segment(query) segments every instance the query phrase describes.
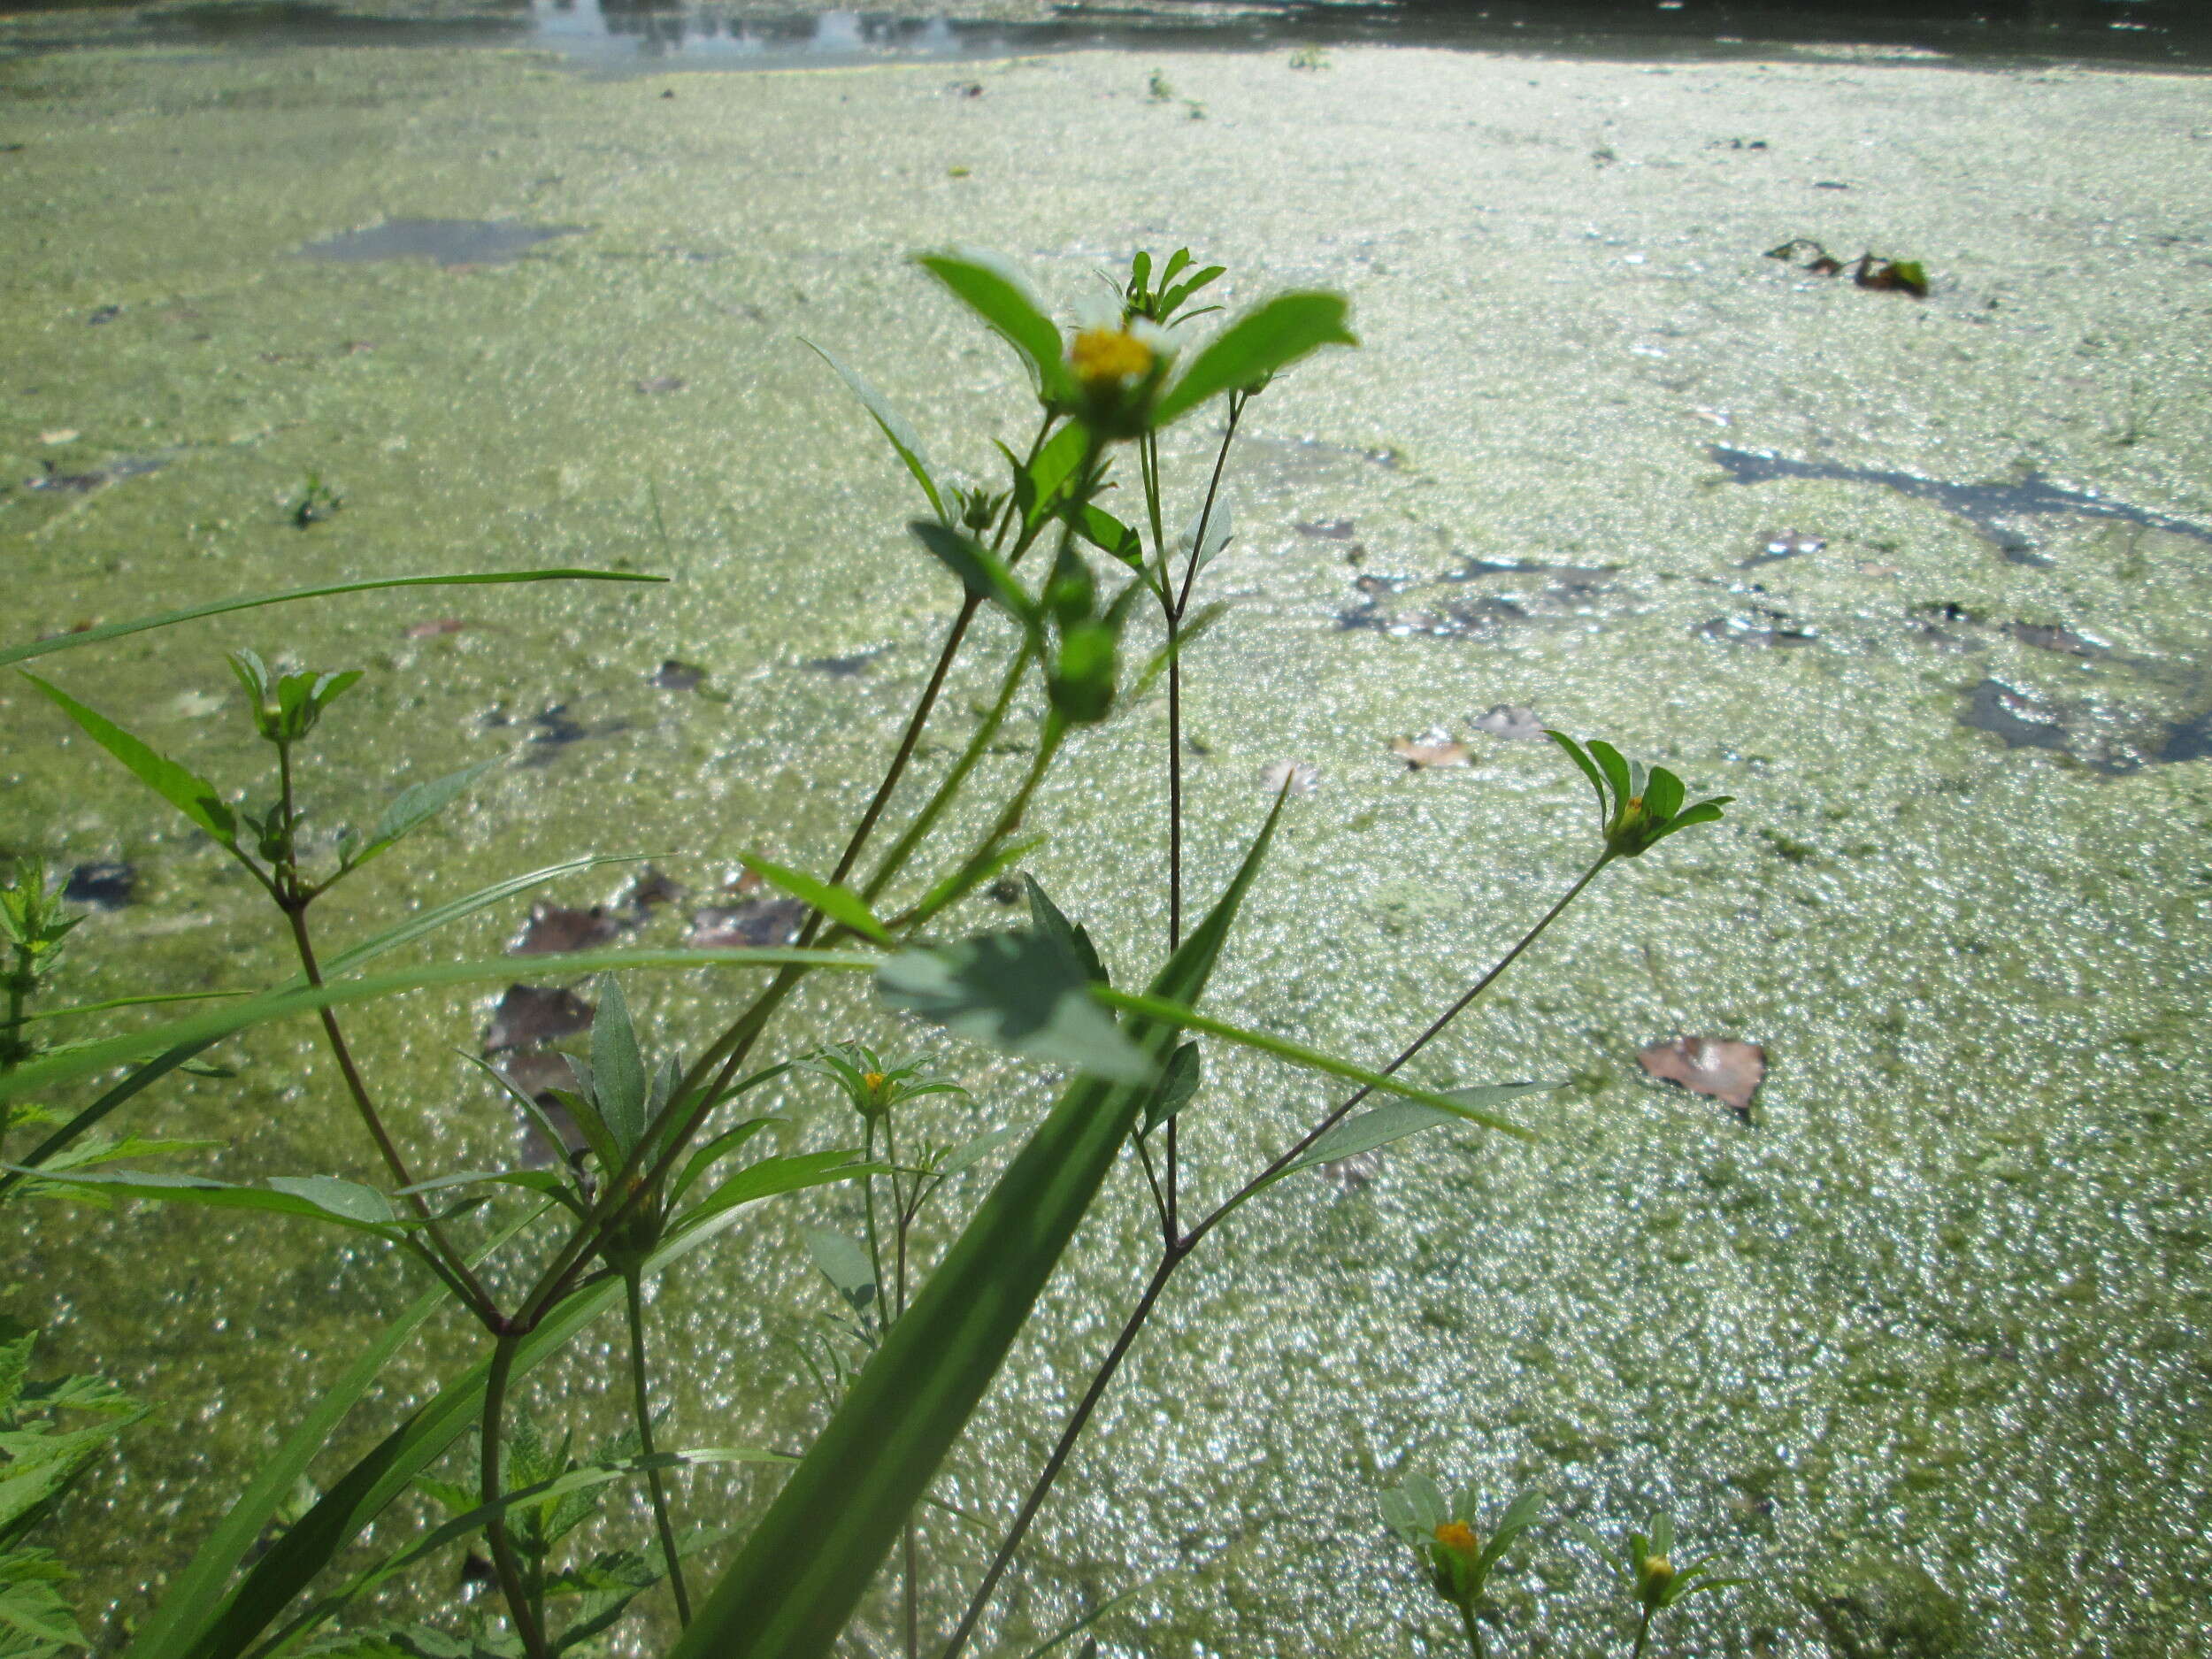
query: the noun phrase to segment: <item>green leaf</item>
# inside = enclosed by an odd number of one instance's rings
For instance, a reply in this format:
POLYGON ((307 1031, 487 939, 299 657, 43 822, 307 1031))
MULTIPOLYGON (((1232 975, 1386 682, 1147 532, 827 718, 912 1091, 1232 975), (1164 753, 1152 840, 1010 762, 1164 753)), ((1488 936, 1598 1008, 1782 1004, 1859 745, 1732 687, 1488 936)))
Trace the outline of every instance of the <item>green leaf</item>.
POLYGON ((1141 1133, 1148 1133, 1174 1118, 1194 1096, 1202 1082, 1202 1065, 1199 1047, 1195 1042, 1181 1044, 1174 1050, 1150 1099, 1147 1102, 1141 1133))
POLYGON ((1033 876, 1025 872, 1022 878, 1033 930, 1061 942, 1082 966, 1087 979, 1098 983, 1110 983, 1110 977, 1087 930, 1068 919, 1033 876))
POLYGON ((886 1164, 857 1163, 850 1148, 760 1159, 727 1177, 671 1224, 671 1238, 702 1225, 746 1203, 814 1187, 887 1172, 886 1164))
POLYGON ((134 775, 224 847, 234 847, 236 836, 234 816, 211 783, 152 749, 50 683, 27 672, 24 675, 88 733, 134 775))
POLYGON ((1356 1064, 1267 1033, 1233 1025, 1164 999, 1093 987, 1093 999, 1107 1006, 1192 1031, 1212 1034, 1323 1073, 1442 1110, 1450 1114, 1527 1141, 1533 1138, 1529 1131, 1455 1096, 1463 1091, 1437 1092, 1407 1083, 1394 1075, 1371 1071, 1356 1064))
MULTIPOLYGON (((821 1659, 839 1639, 914 1507, 988 1387, 1122 1149, 1150 1090, 1085 1076, 1071 1084, 994 1187, 903 1315, 895 1323, 672 1649, 672 1659, 821 1659)), ((1226 892, 1152 981, 1153 992, 1187 1002, 1200 997, 1270 845, 1281 808, 1279 799, 1226 892)), ((1174 1041, 1170 1029, 1140 1020, 1130 1036, 1156 1064, 1174 1041)))
POLYGON ((388 805, 370 832, 365 845, 345 859, 348 868, 360 868, 448 807, 478 779, 500 763, 494 760, 479 763, 439 779, 408 787, 388 805))
POLYGON ((1359 343, 1345 326, 1348 303, 1340 295, 1318 292, 1292 293, 1269 300, 1230 326, 1202 350, 1164 395, 1155 412, 1155 424, 1164 426, 1219 395, 1243 390, 1324 345, 1359 343))
POLYGON ((783 867, 751 853, 740 856, 741 864, 769 884, 808 904, 833 921, 879 943, 890 945, 895 942, 890 933, 858 895, 844 885, 829 883, 805 872, 783 867))
POLYGON ((1723 817, 1722 808, 1733 803, 1733 797, 1715 797, 1698 803, 1678 815, 1654 839, 1654 842, 1683 829, 1704 823, 1717 821, 1723 817))
MULTIPOLYGON (((1393 1101, 1335 1125, 1295 1161, 1271 1179, 1277 1179, 1318 1164, 1353 1156, 1436 1126, 1467 1123, 1465 1112, 1456 1113, 1412 1101, 1393 1101)), ((1496 1086, 1476 1086, 1443 1092, 1463 1107, 1486 1110, 1527 1094, 1554 1090, 1564 1085, 1531 1082, 1496 1086)))
POLYGON ((610 1171, 618 1167, 641 1139, 645 1131, 648 1081, 634 1029, 617 977, 607 973, 599 983, 599 995, 590 1033, 590 1066, 595 1102, 621 1156, 611 1162, 610 1171))
MULTIPOLYGON (((670 1187, 671 1198, 680 1201, 695 1182, 722 1159, 732 1154, 755 1135, 785 1121, 770 1116, 746 1120, 699 1146, 689 1156, 670 1187)), ((774 1069, 779 1073, 790 1068, 788 1063, 774 1069)))
POLYGON ((1611 816, 1611 806, 1604 778, 1581 745, 1566 733, 1547 728, 1546 734, 1569 756, 1586 776, 1596 793, 1600 805, 1600 826, 1601 830, 1611 816))
POLYGON ((933 1174, 941 1179, 964 1172, 999 1148, 1018 1138, 1019 1130, 1010 1126, 986 1132, 972 1138, 950 1150, 934 1166, 933 1174))
POLYGON ((1132 568, 1141 568, 1144 563, 1141 538, 1136 530, 1094 503, 1086 503, 1073 517, 1074 528, 1087 541, 1132 568))
POLYGON ((1019 469, 1019 491, 1025 530, 1033 530, 1062 506, 1061 497, 1089 449, 1091 435, 1082 422, 1068 421, 1041 446, 1027 467, 1019 469))
POLYGON ((132 1171, 111 1171, 102 1174, 58 1174, 28 1171, 48 1184, 158 1201, 258 1210, 331 1222, 389 1238, 403 1224, 381 1192, 328 1177, 273 1178, 268 1188, 237 1186, 192 1175, 132 1171))
POLYGON ((1680 778, 1667 769, 1655 765, 1650 771, 1644 795, 1646 809, 1655 819, 1663 822, 1672 818, 1681 805, 1686 791, 1680 778))
MULTIPOLYGON (((488 1361, 476 1364, 414 1411, 402 1425, 327 1486, 323 1497, 268 1548, 234 1591, 219 1603, 219 1584, 203 1584, 174 1616, 167 1650, 157 1657, 130 1650, 126 1659, 239 1659, 301 1590, 463 1434, 473 1431, 480 1418, 488 1361)), ((568 1346, 593 1319, 622 1305, 624 1290, 618 1277, 608 1276, 588 1281, 558 1302, 518 1347, 512 1373, 518 1379, 568 1346)), ((650 1278, 716 1237, 736 1218, 734 1211, 667 1241, 648 1260, 643 1271, 650 1278)))
POLYGON ((877 974, 878 991, 886 1006, 933 1021, 975 1041, 1117 1081, 1149 1082, 1154 1066, 1087 994, 1089 983, 1083 964, 1065 942, 1039 931, 986 933, 933 949, 906 950, 883 963, 877 974))
POLYGON ((963 248, 945 253, 918 256, 917 261, 1011 346, 1025 361, 1040 396, 1049 404, 1063 404, 1071 400, 1073 389, 1063 357, 1060 332, 1041 309, 1021 275, 997 256, 963 248))
POLYGON ((918 436, 909 424, 867 380, 824 348, 802 337, 802 343, 807 345, 841 378, 868 411, 924 492, 932 509, 942 521, 951 522, 941 489, 924 454, 918 436))
POLYGON ((1628 765, 1617 749, 1601 740, 1593 739, 1587 744, 1588 752, 1602 773, 1612 792, 1613 810, 1617 810, 1635 793, 1628 765))
POLYGON ((1025 627, 1033 628, 1038 621, 1036 607, 998 557, 966 534, 933 520, 914 520, 908 525, 911 534, 961 580, 967 591, 978 599, 995 603, 1025 627))
POLYGON ((573 568, 552 568, 530 571, 376 579, 260 594, 205 603, 64 634, 0 650, 0 666, 208 616, 302 600, 375 589, 425 586, 488 585, 557 580, 583 580, 662 583, 671 580, 666 576, 573 568))
POLYGON ((867 1252, 849 1236, 833 1228, 804 1225, 798 1230, 817 1267, 841 1299, 857 1313, 876 1304, 880 1290, 867 1252))
MULTIPOLYGON (((231 1002, 220 1010, 47 1055, 0 1077, 0 1102, 19 1099, 150 1053, 209 1042, 271 1019, 423 989, 511 979, 516 969, 513 958, 444 964, 419 970, 274 992, 231 1002)), ((592 951, 534 959, 533 970, 547 977, 649 968, 800 966, 845 971, 873 970, 879 957, 787 946, 742 949, 592 951)))

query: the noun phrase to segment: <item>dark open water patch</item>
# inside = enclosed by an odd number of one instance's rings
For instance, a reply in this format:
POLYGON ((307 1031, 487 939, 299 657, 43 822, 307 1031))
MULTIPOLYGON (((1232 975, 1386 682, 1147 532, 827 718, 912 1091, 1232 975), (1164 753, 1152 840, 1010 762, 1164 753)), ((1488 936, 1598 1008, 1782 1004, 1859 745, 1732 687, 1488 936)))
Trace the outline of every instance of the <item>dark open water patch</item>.
POLYGON ((576 226, 538 226, 512 221, 405 218, 390 219, 366 228, 344 232, 305 244, 297 251, 305 257, 343 263, 427 257, 443 267, 511 263, 546 242, 583 232, 589 227, 576 226))
POLYGON ((2017 527, 2019 520, 2062 513, 2116 518, 2212 543, 2212 526, 2131 505, 2092 490, 2061 486, 2032 470, 2016 481, 1999 483, 1957 483, 1906 472, 1790 459, 1768 453, 1714 445, 1708 451, 1735 483, 1747 485, 1786 480, 1821 480, 1876 484, 1912 498, 1932 502, 1970 522, 2015 562, 2044 563, 2017 527))
MULTIPOLYGON (((1962 62, 2076 62, 2200 67, 2212 65, 2212 10, 2193 0, 1288 0, 1227 15, 1187 0, 1067 0, 1038 21, 984 23, 917 18, 893 11, 794 7, 784 14, 734 16, 717 4, 672 0, 511 0, 386 14, 371 0, 207 0, 206 4, 103 7, 106 19, 128 15, 127 40, 251 45, 536 45, 591 67, 641 70, 830 66, 861 62, 973 59, 1068 50, 1240 50, 1384 44, 1559 56, 1682 60, 1831 54, 1839 48, 1941 56, 1962 62)), ((17 50, 56 50, 88 42, 59 20, 49 38, 17 36, 17 50)), ((60 12, 81 0, 4 0, 7 12, 60 12)), ((117 43, 111 20, 100 38, 117 43)))

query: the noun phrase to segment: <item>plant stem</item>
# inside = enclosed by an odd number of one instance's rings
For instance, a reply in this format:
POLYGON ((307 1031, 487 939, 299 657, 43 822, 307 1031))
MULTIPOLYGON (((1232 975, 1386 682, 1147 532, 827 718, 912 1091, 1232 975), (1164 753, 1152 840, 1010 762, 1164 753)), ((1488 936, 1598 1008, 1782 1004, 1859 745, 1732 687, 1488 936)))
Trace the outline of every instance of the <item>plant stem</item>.
MULTIPOLYGON (((480 1437, 480 1501, 489 1505, 503 1495, 501 1434, 505 1399, 519 1337, 505 1332, 496 1340, 487 1376, 480 1437)), ((551 1659, 503 1512, 495 1514, 486 1524, 487 1536, 502 1592, 529 1659, 551 1659)))
POLYGON ((1099 1367, 1002 1542, 944 1651, 942 1659, 959 1659, 1000 1579, 1089 1421, 1090 1417, 1185 1254, 1166 1251, 1117 1339, 1099 1367))
POLYGON ((999 693, 956 763, 896 841, 862 890, 862 897, 872 901, 895 876, 963 786, 1001 728, 1033 657, 1025 645, 1020 649, 1002 681, 999 693))
POLYGON ((1471 1603, 1463 1603, 1459 1609, 1464 1631, 1469 1641, 1473 1659, 1486 1659, 1486 1649, 1473 1607, 1471 1603))
MULTIPOLYGON (((641 1455, 649 1460, 655 1454, 652 1416, 649 1402, 641 1273, 634 1268, 625 1277, 635 1420, 641 1455)), ((688 1627, 692 1616, 690 1599, 679 1555, 662 1471, 657 1466, 648 1470, 648 1482, 657 1530, 664 1552, 680 1627, 688 1627)))
MULTIPOLYGON (((941 1659, 958 1659, 1001 1578, 1089 1420, 1093 1410, 1176 1271, 1190 1257, 1205 1236, 1271 1175, 1279 1171, 1367 1096, 1373 1085, 1364 1085, 1298 1142, 1186 1235, 1171 1241, 1151 1279, 1093 1378, 1029 1493, 973 1596, 941 1659)), ((1380 1071, 1386 1077, 1406 1064, 1480 995, 1563 913, 1612 858, 1610 852, 1601 855, 1556 903, 1474 986, 1380 1071)))
POLYGON ((1646 1650, 1653 1609, 1647 1605, 1643 1608, 1631 1659, 1641 1659, 1646 1650))
MULTIPOLYGON (((1614 855, 1607 850, 1594 863, 1550 910, 1486 972, 1393 1060, 1379 1070, 1381 1076, 1391 1076, 1413 1058, 1483 994, 1529 948, 1610 863, 1614 855)), ((1300 1156, 1370 1095, 1374 1086, 1363 1086, 1199 1224, 1184 1242, 1194 1246, 1233 1210, 1300 1156)))

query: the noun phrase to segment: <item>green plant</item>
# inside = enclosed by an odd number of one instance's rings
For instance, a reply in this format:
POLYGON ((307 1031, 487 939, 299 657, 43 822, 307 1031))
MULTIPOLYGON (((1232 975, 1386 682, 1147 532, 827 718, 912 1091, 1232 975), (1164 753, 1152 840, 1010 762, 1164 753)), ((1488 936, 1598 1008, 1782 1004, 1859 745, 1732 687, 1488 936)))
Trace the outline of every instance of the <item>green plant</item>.
POLYGON ((1673 1559, 1677 1541, 1671 1520, 1663 1512, 1654 1512, 1643 1532, 1624 1529, 1618 1548, 1609 1547, 1594 1529, 1578 1523, 1569 1524, 1573 1534, 1596 1554, 1633 1600, 1639 1610, 1632 1654, 1638 1659, 1645 1653, 1654 1617, 1698 1594, 1740 1584, 1742 1580, 1714 1577, 1709 1563, 1717 1557, 1711 1553, 1680 1566, 1673 1559))
MULTIPOLYGON (((410 785, 364 830, 326 842, 302 834, 320 748, 357 675, 231 658, 273 773, 246 799, 150 747, 56 684, 35 680, 58 710, 211 841, 267 897, 298 964, 297 978, 168 1023, 19 1056, 0 1076, 0 1102, 13 1103, 134 1064, 0 1178, 101 1202, 121 1197, 260 1210, 344 1229, 412 1259, 432 1285, 288 1435, 131 1641, 127 1659, 234 1659, 339 1648, 553 1656, 596 1636, 664 1577, 681 1634, 677 1655, 814 1659, 841 1637, 902 1540, 902 1639, 909 1659, 922 1647, 916 1512, 1112 1170, 1126 1155, 1141 1167, 1158 1225, 1158 1263, 1005 1532, 943 1649, 958 1659, 1117 1370, 1182 1264, 1240 1208, 1316 1163, 1463 1122, 1525 1135, 1501 1110, 1543 1083, 1425 1088, 1398 1073, 1542 935, 1609 864, 1720 813, 1719 799, 1684 810, 1678 779, 1560 739, 1600 792, 1601 831, 1587 869, 1497 962, 1379 1069, 1248 1027, 1198 1006, 1265 865, 1288 791, 1276 800, 1225 888, 1201 909, 1185 893, 1182 710, 1186 657, 1218 610, 1197 603, 1199 578, 1231 540, 1224 473, 1248 403, 1313 352, 1353 343, 1341 296, 1311 292, 1270 298, 1194 344, 1191 302, 1224 273, 1179 250, 1159 265, 1139 254, 1107 314, 1066 334, 1007 265, 966 250, 923 255, 920 266, 1014 351, 1033 390, 1025 448, 995 444, 1004 469, 990 486, 951 487, 911 426, 856 372, 826 352, 922 493, 912 541, 957 582, 957 608, 877 787, 825 875, 747 856, 751 874, 804 907, 795 941, 771 949, 585 951, 538 961, 547 975, 602 973, 588 1049, 554 1094, 584 1143, 563 1167, 426 1173, 393 1131, 342 1010, 368 999, 508 977, 503 959, 364 976, 370 957, 581 864, 514 877, 334 954, 320 939, 319 902, 461 797, 482 767, 410 785), (856 1361, 818 1372, 831 1409, 810 1447, 659 1452, 644 1288, 678 1260, 732 1232, 750 1201, 841 1184, 864 1209, 866 1244, 818 1226, 808 1242, 843 1306, 856 1361), (313 1014, 385 1181, 281 1174, 251 1185, 134 1169, 89 1172, 65 1163, 100 1121, 223 1038, 293 1014, 313 1014), (1025 874, 1026 925, 964 934, 949 918, 1037 846, 1024 832, 1040 784, 1086 731, 1123 713, 1163 685, 1166 929, 1134 991, 1115 983, 1088 933, 1025 874), (1042 1120, 944 1143, 907 1123, 915 1101, 953 1087, 856 1042, 761 1063, 786 1002, 811 975, 866 974, 882 1007, 1071 1074, 1042 1120), (1232 1043, 1354 1085, 1341 1102, 1204 1214, 1188 1215, 1186 1126, 1206 1099, 1205 1047, 1232 1043), (474 1319, 481 1356, 335 1478, 252 1563, 247 1557, 340 1421, 411 1335, 449 1302, 474 1319), (627 1317, 628 1434, 580 1462, 531 1425, 518 1387, 619 1304, 627 1317), (371 1588, 480 1537, 508 1626, 325 1628, 371 1588), (680 1528, 672 1476, 711 1458, 790 1463, 789 1477, 710 1586, 695 1596, 683 1562, 732 1528, 680 1528), (649 1042, 613 974, 662 967, 766 975, 707 1032, 649 1042), (832 1081, 858 1117, 860 1146, 752 1156, 803 1128, 772 1113, 731 1120, 749 1092, 800 1067, 832 1081), (1001 651, 996 692, 926 791, 908 785, 956 660, 977 640, 1001 651), (450 1517, 302 1609, 311 1583, 411 1490, 444 1501, 450 1517), (932 1265, 922 1262, 916 1222, 951 1180, 1018 1138, 1023 1144, 932 1265), (1224 430, 1187 518, 1171 512, 1162 431, 1214 409, 1224 430), (654 1539, 582 1555, 600 1531, 581 1493, 625 1479, 645 1485, 654 1539), (1039 723, 1018 778, 985 798, 981 763, 1018 709, 1039 723), (1135 523, 1109 511, 1117 470, 1134 457, 1135 523), (473 1481, 435 1472, 464 1440, 472 1443, 473 1481), (1159 629, 1141 672, 1127 671, 1152 616, 1159 629)), ((1 663, 174 621, 340 589, 311 589, 205 606, 0 654, 1 663)), ((1454 1580, 1472 1641, 1482 1582, 1454 1580)), ((606 572, 535 572, 504 580, 605 579, 606 572)))
POLYGON ((1493 1608, 1487 1587, 1490 1576, 1502 1556, 1535 1521, 1548 1495, 1538 1490, 1521 1494, 1505 1509, 1486 1542, 1479 1531, 1479 1494, 1470 1485, 1448 1502, 1432 1479, 1417 1474, 1382 1494, 1379 1503, 1386 1525, 1415 1551, 1435 1593, 1458 1613, 1474 1659, 1486 1659, 1479 1617, 1493 1608))

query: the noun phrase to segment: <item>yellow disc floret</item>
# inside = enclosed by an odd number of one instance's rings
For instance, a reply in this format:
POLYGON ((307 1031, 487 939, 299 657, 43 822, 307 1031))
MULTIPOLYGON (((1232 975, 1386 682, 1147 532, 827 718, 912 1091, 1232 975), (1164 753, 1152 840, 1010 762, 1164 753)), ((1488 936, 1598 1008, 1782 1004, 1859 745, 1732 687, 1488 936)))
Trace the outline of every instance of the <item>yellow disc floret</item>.
POLYGON ((1480 1544, 1479 1537, 1471 1526, 1463 1521, 1451 1520, 1439 1525, 1434 1530, 1433 1535, 1438 1544, 1455 1554, 1466 1558, 1480 1555, 1480 1544))
POLYGON ((1153 371, 1156 353, 1144 341, 1122 329, 1100 327, 1083 330, 1077 336, 1071 349, 1071 363, 1079 379, 1089 385, 1141 380, 1153 371))

